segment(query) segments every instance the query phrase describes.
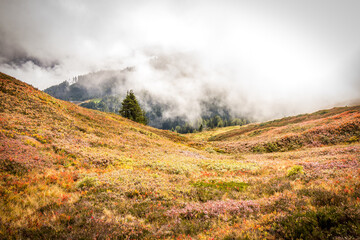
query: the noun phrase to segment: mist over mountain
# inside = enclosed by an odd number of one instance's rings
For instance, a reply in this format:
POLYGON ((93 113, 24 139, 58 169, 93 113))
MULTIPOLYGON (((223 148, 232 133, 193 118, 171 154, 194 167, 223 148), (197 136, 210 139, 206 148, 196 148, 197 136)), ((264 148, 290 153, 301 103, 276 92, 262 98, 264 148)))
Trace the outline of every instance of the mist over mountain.
POLYGON ((77 76, 72 78, 57 85, 55 85, 44 90, 47 93, 55 97, 63 100, 72 101, 83 101, 95 98, 101 98, 107 96, 117 95, 121 93, 116 92, 122 88, 126 89, 127 85, 126 84, 127 82, 126 77, 127 73, 131 71, 131 68, 128 68, 124 70, 114 71, 101 71, 84 75, 77 76))
MULTIPOLYGON (((356 0, 337 1, 333 0, 304 1, 278 0, 269 2, 265 0, 249 1, 242 0, 210 1, 151 1, 137 0, 133 2, 115 1, 66 1, 56 2, 3 0, 0 4, 0 71, 15 76, 40 89, 44 89, 74 77, 105 70, 104 74, 116 75, 119 70, 134 66, 136 70, 127 76, 130 87, 137 93, 147 89, 158 102, 171 106, 164 114, 175 115, 184 115, 195 121, 202 111, 202 100, 215 97, 222 100, 220 105, 226 105, 231 113, 261 121, 313 111, 358 99, 360 95, 359 78, 360 34, 358 30, 360 2, 356 0)), ((86 93, 93 96, 101 95, 107 87, 96 87, 96 79, 86 93)), ((119 90, 111 87, 111 94, 119 90)), ((109 80, 109 85, 117 85, 109 80)), ((116 76, 117 82, 122 76, 116 76)))
MULTIPOLYGON (((182 93, 181 92, 188 82, 182 77, 191 75, 189 72, 176 72, 175 82, 177 89, 173 89, 164 82, 161 86, 151 87, 143 85, 138 79, 138 69, 135 67, 129 67, 123 70, 101 71, 78 76, 46 89, 44 91, 52 96, 60 99, 79 103, 83 107, 109 112, 119 113, 122 99, 126 96, 127 91, 134 90, 141 105, 146 111, 150 126, 163 129, 176 130, 182 132, 191 132, 198 129, 202 124, 204 128, 209 127, 236 125, 241 125, 249 122, 250 116, 246 116, 246 113, 235 112, 228 106, 232 105, 227 98, 226 92, 220 89, 212 89, 211 85, 205 86, 201 85, 196 89, 182 93), (171 91, 173 95, 167 94, 171 91), (161 88, 164 92, 159 91, 161 88)), ((169 68, 163 61, 156 59, 151 60, 151 66, 162 71, 169 68)))

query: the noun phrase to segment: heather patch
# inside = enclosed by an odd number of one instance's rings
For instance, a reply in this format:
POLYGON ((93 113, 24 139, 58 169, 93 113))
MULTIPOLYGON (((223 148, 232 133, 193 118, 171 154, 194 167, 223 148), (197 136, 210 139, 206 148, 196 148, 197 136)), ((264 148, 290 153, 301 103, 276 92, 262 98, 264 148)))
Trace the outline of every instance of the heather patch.
POLYGON ((221 215, 227 214, 245 217, 251 214, 256 214, 260 209, 259 204, 253 201, 220 200, 216 201, 209 201, 204 203, 200 203, 196 202, 187 204, 182 208, 174 208, 166 212, 166 214, 171 217, 180 217, 186 219, 198 218, 202 218, 217 217, 221 215))

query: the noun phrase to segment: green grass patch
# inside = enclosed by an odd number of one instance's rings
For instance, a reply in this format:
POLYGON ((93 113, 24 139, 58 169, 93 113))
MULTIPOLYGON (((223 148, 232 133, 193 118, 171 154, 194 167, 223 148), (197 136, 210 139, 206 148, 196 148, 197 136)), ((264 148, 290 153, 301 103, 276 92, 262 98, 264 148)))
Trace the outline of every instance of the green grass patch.
POLYGON ((304 173, 303 166, 295 165, 289 169, 288 170, 286 176, 289 177, 295 177, 301 175, 305 174, 304 173))
POLYGON ((200 181, 191 183, 192 186, 199 188, 211 188, 218 189, 224 191, 242 191, 246 189, 249 185, 248 183, 240 182, 236 182, 232 181, 228 182, 224 182, 218 181, 218 182, 214 180, 209 180, 211 181, 200 181))

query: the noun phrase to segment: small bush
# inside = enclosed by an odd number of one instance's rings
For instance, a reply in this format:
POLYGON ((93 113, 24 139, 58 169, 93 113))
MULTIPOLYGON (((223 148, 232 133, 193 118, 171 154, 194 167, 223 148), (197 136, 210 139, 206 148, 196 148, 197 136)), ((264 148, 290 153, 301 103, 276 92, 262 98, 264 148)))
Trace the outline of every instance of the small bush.
POLYGON ((265 129, 261 129, 263 130, 256 130, 249 133, 248 136, 251 137, 256 136, 261 134, 265 129))
POLYGON ((281 193, 285 191, 286 190, 291 190, 292 188, 289 179, 283 177, 281 178, 275 178, 271 179, 267 182, 263 183, 264 182, 260 182, 252 187, 254 188, 250 190, 256 194, 256 195, 260 196, 264 194, 267 195, 273 195, 276 193, 281 193))
POLYGON ((218 148, 214 148, 212 149, 218 153, 225 153, 227 152, 223 149, 218 148))
POLYGON ((126 197, 131 198, 133 198, 141 196, 141 192, 140 192, 136 189, 132 190, 130 190, 126 192, 125 193, 126 197))
POLYGON ((215 153, 216 152, 213 148, 209 147, 204 149, 206 150, 205 151, 209 152, 210 153, 215 153))
POLYGON ((8 172, 9 173, 15 175, 21 176, 27 173, 28 171, 28 170, 24 164, 18 162, 13 160, 6 159, 4 160, 0 160, 0 171, 8 172))
POLYGON ((292 215, 288 215, 280 218, 272 225, 272 230, 276 237, 282 239, 332 239, 338 236, 344 239, 356 239, 352 237, 360 237, 360 210, 356 207, 325 207, 316 211, 298 212, 292 215))
POLYGON ((264 146, 260 145, 255 145, 257 146, 252 147, 251 151, 255 153, 262 153, 266 152, 266 150, 264 146))
POLYGON ((349 138, 347 142, 350 143, 358 142, 359 140, 360 139, 356 136, 353 136, 349 138))
POLYGON ((304 173, 303 166, 295 165, 294 166, 290 168, 287 172, 286 176, 288 177, 292 177, 300 175, 303 175, 304 173))
POLYGON ((176 235, 180 234, 189 235, 194 235, 203 232, 206 230, 210 229, 213 223, 209 220, 201 219, 185 219, 187 220, 180 219, 182 220, 176 222, 176 224, 172 227, 171 231, 176 235))
POLYGON ((311 203, 315 206, 319 207, 324 206, 340 206, 347 203, 347 198, 344 196, 331 191, 326 190, 324 189, 317 188, 313 189, 302 189, 298 191, 298 195, 301 196, 306 196, 311 197, 311 203))
POLYGON ((316 114, 321 115, 323 115, 329 112, 329 110, 321 110, 317 112, 316 113, 316 114))
POLYGON ((76 185, 77 188, 81 188, 80 189, 93 187, 97 185, 97 178, 95 177, 91 177, 87 176, 82 179, 80 180, 79 181, 76 185))
POLYGON ((276 152, 280 151, 280 149, 277 143, 270 142, 266 144, 264 145, 266 146, 264 146, 266 150, 266 152, 276 152))

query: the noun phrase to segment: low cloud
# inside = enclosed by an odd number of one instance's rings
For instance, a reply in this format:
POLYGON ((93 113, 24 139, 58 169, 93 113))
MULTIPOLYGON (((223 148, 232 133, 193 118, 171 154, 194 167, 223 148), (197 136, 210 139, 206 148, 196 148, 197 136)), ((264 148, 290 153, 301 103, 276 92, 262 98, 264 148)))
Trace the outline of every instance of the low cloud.
POLYGON ((102 70, 117 70, 132 66, 136 70, 127 76, 131 83, 128 87, 138 91, 150 91, 159 100, 172 106, 167 114, 180 113, 191 119, 198 117, 204 99, 217 99, 235 114, 245 115, 257 120, 263 120, 316 110, 359 98, 360 85, 358 68, 354 67, 358 62, 354 53, 360 53, 360 34, 358 28, 360 3, 354 0, 336 1, 332 0, 302 1, 275 0, 270 3, 264 0, 252 1, 178 1, 146 1, 140 0, 129 2, 107 0, 103 2, 93 1, 17 1, 5 0, 0 3, 0 71, 12 75, 37 87, 43 89, 76 76, 102 70))

